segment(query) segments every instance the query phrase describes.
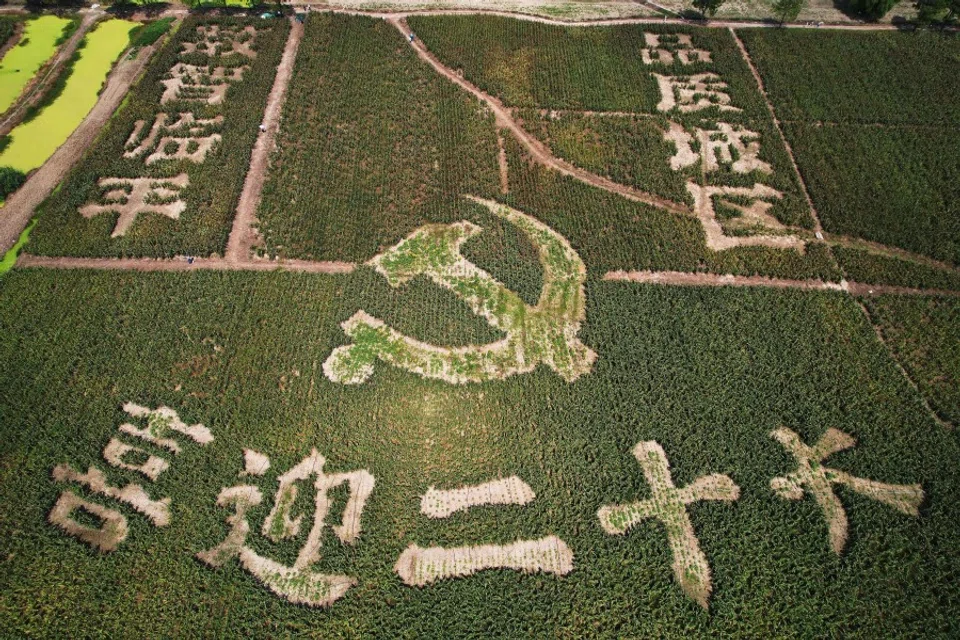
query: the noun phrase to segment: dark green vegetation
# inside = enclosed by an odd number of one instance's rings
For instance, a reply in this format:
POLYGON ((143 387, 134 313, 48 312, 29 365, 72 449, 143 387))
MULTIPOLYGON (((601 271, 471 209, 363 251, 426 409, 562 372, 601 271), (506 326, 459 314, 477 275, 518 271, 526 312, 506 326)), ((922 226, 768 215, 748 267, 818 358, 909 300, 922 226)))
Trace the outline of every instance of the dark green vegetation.
POLYGON ((825 229, 887 244, 960 265, 960 155, 956 143, 960 128, 960 83, 956 82, 960 59, 960 37, 931 33, 847 33, 820 31, 756 29, 739 32, 761 74, 797 160, 825 229))
POLYGON ((5 46, 14 34, 17 21, 7 17, 0 17, 0 47, 5 46))
POLYGON ((130 98, 80 164, 74 169, 58 190, 38 210, 39 222, 31 238, 30 252, 49 255, 166 257, 178 254, 206 255, 223 251, 267 98, 290 26, 284 21, 250 21, 259 29, 254 45, 257 55, 241 80, 231 86, 222 105, 207 105, 198 102, 174 101, 158 106, 164 87, 160 82, 178 61, 193 64, 231 67, 246 63, 247 58, 238 54, 211 59, 199 54, 178 55, 181 42, 200 39, 196 26, 206 24, 248 24, 243 19, 190 17, 156 56, 138 85, 131 91, 130 98), (104 213, 87 220, 78 213, 78 207, 97 201, 101 191, 96 184, 100 177, 173 177, 182 171, 190 175, 190 184, 182 193, 188 206, 177 221, 158 215, 141 215, 123 238, 110 238, 117 217, 104 213), (137 120, 145 120, 148 131, 159 111, 171 114, 190 111, 199 119, 223 114, 222 139, 216 151, 209 153, 204 163, 196 164, 189 161, 164 161, 146 166, 142 158, 123 158, 124 146, 137 120))
POLYGON ((284 111, 282 128, 258 215, 268 252, 286 257, 311 257, 365 261, 427 221, 458 220, 462 194, 493 196, 497 187, 496 140, 492 116, 483 115, 477 103, 418 60, 394 27, 381 20, 325 14, 311 15, 300 48, 284 111))
POLYGON ((529 129, 567 159, 593 171, 680 201, 690 201, 683 187, 685 179, 716 185, 751 186, 761 180, 786 195, 770 212, 786 224, 810 228, 813 224, 788 158, 754 80, 729 32, 719 29, 701 29, 654 25, 632 25, 600 28, 561 27, 488 16, 467 17, 416 17, 409 20, 411 28, 446 65, 463 72, 465 77, 485 91, 502 99, 507 106, 552 110, 625 112, 658 116, 650 121, 587 114, 564 116, 552 123, 537 123, 528 110, 517 113, 530 124, 529 129), (696 127, 714 129, 717 121, 744 126, 760 135, 760 159, 772 165, 775 174, 768 180, 756 173, 738 174, 726 169, 710 174, 706 182, 698 164, 680 172, 672 171, 668 163, 675 147, 655 138, 667 128, 667 117, 657 114, 660 93, 653 73, 687 75, 715 72, 727 85, 732 104, 743 112, 709 110, 669 114, 669 119, 684 125, 690 132, 696 127), (695 47, 711 52, 712 61, 683 65, 676 59, 672 65, 644 65, 639 53, 644 47, 644 32, 658 34, 691 33, 695 47), (606 147, 604 154, 595 153, 598 146, 606 147))
POLYGON ((871 253, 867 251, 839 246, 833 246, 832 252, 849 280, 873 284, 888 284, 916 288, 960 290, 960 272, 931 266, 913 261, 871 253))
POLYGON ((960 128, 928 128, 848 126, 819 126, 804 124, 786 124, 784 130, 789 139, 822 223, 827 231, 867 239, 960 265, 960 152, 957 148, 960 128))
POLYGON ((131 45, 140 47, 152 45, 163 36, 167 32, 174 21, 174 17, 168 17, 151 22, 131 32, 131 45))
MULTIPOLYGON (((461 199, 463 193, 495 198, 538 217, 565 236, 586 261, 592 278, 609 269, 681 269, 839 279, 839 274, 822 246, 812 245, 805 254, 767 249, 740 249, 718 253, 706 250, 702 228, 698 221, 631 202, 532 164, 508 132, 501 132, 507 150, 509 194, 500 194, 497 170, 497 142, 493 119, 482 105, 420 61, 395 29, 381 20, 333 15, 310 16, 283 116, 283 125, 258 215, 268 254, 297 258, 366 261, 426 222, 451 222, 467 217, 485 228, 491 221, 461 199)), ((687 199, 683 181, 666 163, 673 151, 661 141, 651 123, 665 123, 661 118, 597 118, 567 113, 555 121, 530 107, 517 112, 532 133, 545 137, 558 154, 592 171, 680 200, 687 199)), ((546 106, 654 111, 660 93, 633 61, 635 76, 614 75, 615 66, 630 59, 609 29, 569 29, 585 49, 567 54, 574 63, 589 52, 605 72, 581 75, 582 81, 596 84, 596 91, 579 89, 578 98, 567 102, 544 99, 546 106), (619 51, 619 56, 609 62, 610 50, 619 51), (586 102, 586 95, 605 102, 586 102)), ((749 99, 746 109, 759 119, 766 111, 727 34, 704 30, 714 44, 725 48, 718 58, 737 73, 732 80, 749 99)), ((483 29, 513 28, 514 21, 471 18, 483 29)), ((782 147, 771 143, 769 161, 786 165, 782 147)), ((790 173, 784 168, 779 188, 796 193, 790 173)), ((575 80, 562 75, 557 94, 576 93, 570 84, 575 80)), ((545 59, 530 67, 537 72, 563 68, 545 59)), ((568 42, 550 30, 538 38, 544 42, 568 42)), ((488 38, 481 29, 471 51, 483 49, 488 38)), ((622 32, 634 41, 643 34, 635 29, 622 32)), ((521 238, 518 245, 532 256, 532 248, 521 238)), ((784 198, 797 206, 799 196, 784 198)), ((449 19, 458 30, 462 19, 449 19)), ((521 22, 524 28, 544 26, 521 22)), ((753 184, 740 176, 740 184, 753 184)))
POLYGON ((9 167, 0 167, 0 201, 18 189, 26 179, 26 175, 20 171, 9 167))
POLYGON ((908 33, 894 32, 847 32, 824 30, 743 29, 738 31, 762 77, 768 95, 774 104, 778 117, 784 121, 821 122, 837 122, 847 124, 923 124, 955 127, 960 120, 960 88, 956 80, 956 70, 960 62, 960 37, 929 32, 908 33))
POLYGON ((891 296, 864 299, 874 323, 879 326, 887 344, 941 418, 955 425, 960 424, 960 301, 954 298, 891 296))
MULTIPOLYGON (((595 282, 587 288, 587 320, 580 337, 600 355, 593 372, 570 385, 548 370, 480 386, 450 387, 382 366, 366 384, 351 388, 328 382, 319 365, 345 339, 337 324, 362 307, 402 331, 439 344, 481 343, 496 337, 449 293, 422 281, 399 293, 366 268, 350 276, 171 274, 15 271, 0 281, 0 406, 6 428, 0 446, 0 624, 11 636, 164 635, 474 636, 903 636, 950 637, 960 632, 960 562, 958 440, 931 421, 852 300, 840 294, 647 287, 595 282), (289 564, 306 536, 276 546, 258 532, 273 501, 277 476, 315 448, 326 456, 330 472, 366 468, 377 478, 357 547, 345 547, 326 529, 317 570, 357 576, 358 585, 326 612, 292 605, 269 593, 234 561, 215 571, 192 557, 224 539, 227 510, 214 506, 220 487, 258 483, 266 501, 251 513, 252 543, 260 553, 289 564), (106 466, 100 452, 125 418, 119 407, 127 402, 170 405, 189 422, 204 422, 216 438, 206 449, 187 444, 158 482, 144 484, 154 497, 172 497, 173 523, 159 530, 123 506, 132 530, 118 551, 102 557, 45 522, 62 487, 49 478, 55 464, 99 465, 114 483, 144 479, 106 466), (693 525, 713 569, 714 591, 709 615, 684 595, 673 579, 663 526, 647 522, 621 538, 604 535, 595 516, 599 506, 645 498, 650 491, 629 449, 650 438, 664 446, 678 487, 708 473, 728 473, 743 490, 737 503, 701 502, 689 508, 693 525), (922 484, 928 498, 917 519, 843 489, 838 490, 851 522, 850 542, 842 558, 830 552, 824 520, 812 499, 786 503, 771 493, 769 479, 793 470, 794 461, 767 434, 783 424, 812 442, 831 426, 857 437, 858 446, 829 460, 836 469, 887 482, 922 484), (573 548, 575 570, 565 578, 492 571, 419 589, 402 586, 391 567, 406 545, 504 543, 552 534, 573 548), (483 507, 436 522, 418 514, 419 497, 431 484, 445 489, 515 474, 530 484, 538 497, 527 507, 483 507), (263 480, 237 477, 245 446, 271 456, 272 466, 263 480)), ((494 273, 536 262, 529 256, 504 266, 485 249, 475 259, 494 273)), ((312 519, 313 490, 304 487, 298 512, 312 519)), ((346 495, 336 492, 329 522, 338 523, 346 495)))

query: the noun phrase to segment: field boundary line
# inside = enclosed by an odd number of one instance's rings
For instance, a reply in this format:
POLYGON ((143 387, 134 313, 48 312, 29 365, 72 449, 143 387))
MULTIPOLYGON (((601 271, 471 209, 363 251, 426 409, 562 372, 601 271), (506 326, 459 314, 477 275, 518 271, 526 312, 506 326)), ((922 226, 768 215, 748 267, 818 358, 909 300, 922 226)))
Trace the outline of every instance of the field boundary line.
POLYGON ((817 121, 791 120, 781 120, 781 124, 808 126, 816 128, 825 127, 852 127, 886 129, 945 129, 949 130, 960 129, 960 123, 945 123, 941 124, 919 123, 875 123, 853 122, 817 121))
POLYGON ((421 59, 428 63, 438 74, 454 83, 487 105, 493 111, 498 128, 508 129, 537 162, 584 183, 632 200, 675 213, 686 215, 693 215, 692 209, 680 204, 621 184, 589 172, 555 156, 547 146, 524 130, 511 115, 509 109, 497 98, 481 90, 452 69, 443 64, 436 56, 429 51, 418 37, 411 41, 409 36, 412 32, 403 17, 389 17, 387 21, 395 26, 421 59))
POLYGON ((222 258, 189 258, 182 256, 170 259, 136 258, 88 258, 41 256, 21 253, 15 265, 19 268, 82 269, 97 270, 153 272, 228 271, 244 271, 267 272, 280 270, 305 273, 344 274, 353 272, 357 265, 354 263, 331 261, 279 260, 230 260, 222 258))
POLYGON ((730 26, 729 31, 754 78, 761 95, 765 102, 776 129, 787 153, 805 199, 808 204, 814 223, 814 230, 818 238, 822 238, 823 230, 819 217, 795 158, 792 149, 783 132, 781 124, 777 117, 774 107, 766 91, 762 79, 749 54, 734 28, 730 26))
POLYGON ((618 270, 605 273, 602 280, 607 281, 676 286, 749 287, 822 291, 836 291, 848 293, 854 296, 871 296, 892 294, 905 295, 923 295, 953 297, 960 297, 960 291, 933 289, 922 289, 889 285, 876 285, 842 280, 838 282, 829 282, 816 279, 801 280, 763 276, 751 276, 697 272, 660 271, 640 270, 630 271, 618 270))
POLYGON ((33 172, 25 183, 10 196, 0 212, 0 255, 5 254, 17 241, 36 209, 61 182, 70 170, 86 153, 127 95, 130 88, 142 74, 153 54, 166 40, 162 39, 155 44, 142 48, 135 59, 129 59, 130 49, 125 50, 107 78, 97 102, 79 125, 40 168, 33 172))
MULTIPOLYGON (((773 21, 751 20, 692 20, 663 17, 605 18, 577 20, 563 20, 526 13, 502 10, 470 9, 427 9, 369 10, 354 9, 332 5, 315 5, 311 3, 291 5, 296 9, 310 6, 310 12, 361 16, 391 21, 402 20, 412 16, 456 16, 489 15, 563 27, 598 27, 628 25, 663 25, 661 24, 727 29, 732 28, 782 28, 820 30, 828 29, 854 31, 900 31, 901 27, 891 24, 869 24, 825 23, 821 26, 815 23, 805 22, 787 23, 781 24, 773 21)), ((945 31, 954 31, 958 29, 947 27, 945 31)))
POLYGON ((38 102, 47 92, 62 72, 61 68, 72 58, 80 43, 92 27, 104 13, 98 10, 90 10, 83 18, 77 29, 65 43, 60 46, 50 62, 41 71, 43 76, 30 81, 16 101, 7 112, 6 116, 0 125, 0 135, 6 135, 21 122, 28 108, 38 102))
POLYGON ((954 425, 950 422, 941 418, 934 408, 931 405, 917 384, 905 369, 888 343, 879 324, 875 321, 868 308, 861 300, 857 300, 857 303, 865 317, 868 323, 873 329, 878 340, 887 352, 898 370, 915 392, 921 403, 936 423, 942 428, 949 431, 954 430, 954 425))
POLYGON ((500 186, 501 195, 505 195, 509 194, 509 168, 505 145, 500 128, 497 128, 498 158, 498 162, 500 186))
POLYGON ((291 18, 291 29, 280 61, 277 68, 275 80, 267 101, 261 126, 266 128, 260 132, 251 154, 249 166, 237 207, 225 254, 226 259, 230 261, 240 261, 249 257, 253 247, 260 240, 260 235, 254 227, 271 154, 276 149, 276 135, 279 131, 280 121, 301 40, 304 33, 304 24, 291 18))
MULTIPOLYGON (((656 118, 658 114, 621 111, 601 111, 587 110, 565 109, 531 108, 536 111, 543 117, 549 117, 555 115, 563 116, 566 115, 577 115, 586 117, 609 118, 626 118, 645 119, 656 118)), ((511 114, 524 107, 507 107, 511 114)))

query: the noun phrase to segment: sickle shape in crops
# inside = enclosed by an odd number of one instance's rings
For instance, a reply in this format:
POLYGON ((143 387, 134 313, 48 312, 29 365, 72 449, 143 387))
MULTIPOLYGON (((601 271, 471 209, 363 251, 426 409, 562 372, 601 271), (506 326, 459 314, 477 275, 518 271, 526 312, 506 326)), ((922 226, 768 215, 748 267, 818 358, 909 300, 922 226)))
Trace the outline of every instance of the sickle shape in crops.
POLYGON ((566 239, 531 216, 493 201, 466 196, 519 228, 537 249, 543 268, 543 287, 537 306, 529 306, 514 292, 462 256, 459 247, 482 228, 467 221, 425 225, 368 262, 395 288, 422 274, 466 301, 473 311, 507 336, 491 344, 451 348, 432 345, 403 335, 361 309, 341 325, 353 343, 336 348, 322 366, 328 379, 346 384, 359 384, 371 377, 376 359, 422 376, 458 384, 496 380, 531 371, 542 362, 570 383, 591 370, 597 355, 576 338, 585 313, 585 265, 566 239))

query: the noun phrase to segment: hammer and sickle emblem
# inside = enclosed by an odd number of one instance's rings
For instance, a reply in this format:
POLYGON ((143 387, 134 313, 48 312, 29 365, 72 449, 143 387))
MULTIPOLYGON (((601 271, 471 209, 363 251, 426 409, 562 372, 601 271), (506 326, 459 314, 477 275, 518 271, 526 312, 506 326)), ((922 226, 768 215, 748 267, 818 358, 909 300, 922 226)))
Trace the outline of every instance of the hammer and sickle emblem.
POLYGON ((361 310, 340 325, 353 343, 335 348, 322 367, 329 380, 345 384, 360 384, 372 375, 376 359, 424 377, 459 384, 498 380, 531 371, 542 362, 570 383, 591 370, 597 354, 576 338, 585 314, 585 265, 566 239, 535 218, 494 201, 465 196, 520 229, 536 247, 543 267, 543 286, 537 306, 530 306, 495 278, 460 255, 461 244, 482 230, 470 221, 422 226, 391 248, 367 262, 395 288, 422 274, 464 300, 473 311, 507 336, 490 344, 451 348, 432 345, 401 334, 378 319, 361 310))

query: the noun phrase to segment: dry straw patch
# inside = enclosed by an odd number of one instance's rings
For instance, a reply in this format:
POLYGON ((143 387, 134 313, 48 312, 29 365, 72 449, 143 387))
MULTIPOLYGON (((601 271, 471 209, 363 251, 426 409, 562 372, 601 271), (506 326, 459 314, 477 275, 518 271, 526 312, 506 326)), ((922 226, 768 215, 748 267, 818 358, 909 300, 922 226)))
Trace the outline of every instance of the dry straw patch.
POLYGON ((535 494, 529 486, 516 475, 508 478, 491 481, 486 483, 449 490, 438 490, 431 486, 421 499, 421 513, 435 519, 445 518, 459 511, 464 511, 474 506, 489 505, 526 505, 535 498, 535 494))
POLYGON ((842 504, 832 489, 834 484, 841 484, 866 497, 884 503, 905 514, 915 517, 919 515, 918 509, 924 498, 924 493, 920 485, 894 485, 856 477, 820 464, 830 455, 854 447, 856 442, 851 436, 833 428, 828 429, 812 448, 803 443, 798 434, 785 427, 771 432, 771 437, 780 442, 798 463, 797 470, 785 476, 773 478, 770 483, 771 489, 783 499, 800 500, 806 491, 811 494, 820 506, 828 523, 828 536, 831 549, 838 555, 843 551, 848 537, 848 519, 842 504))
POLYGON ((715 252, 743 246, 765 246, 782 249, 804 250, 805 242, 799 237, 789 234, 789 229, 768 212, 773 205, 767 200, 782 198, 783 194, 768 186, 757 183, 751 188, 723 186, 703 186, 688 180, 685 186, 694 199, 694 211, 704 229, 707 247, 715 252), (740 216, 724 224, 733 231, 741 230, 754 232, 761 230, 783 233, 779 235, 759 233, 752 235, 727 235, 716 213, 714 203, 716 197, 723 205, 738 212, 740 216), (736 199, 750 200, 749 206, 739 203, 736 199))
POLYGON ((128 532, 127 520, 120 512, 83 499, 69 491, 64 491, 48 516, 49 522, 59 527, 68 534, 77 538, 104 553, 112 552, 126 539, 128 532), (83 525, 73 519, 72 514, 79 508, 100 519, 103 525, 99 528, 94 528, 83 525))
POLYGON ((360 384, 370 377, 377 359, 424 377, 459 384, 505 379, 510 376, 530 372, 541 362, 553 369, 570 383, 590 371, 597 355, 576 338, 585 315, 585 266, 567 240, 539 221, 519 211, 492 201, 469 197, 495 215, 517 226, 537 248, 544 271, 541 296, 536 306, 529 306, 514 292, 462 256, 460 248, 466 240, 480 232, 479 227, 467 221, 423 226, 396 245, 368 262, 395 288, 414 278, 423 275, 462 298, 476 314, 507 334, 506 338, 486 345, 451 348, 435 346, 403 335, 361 310, 341 325, 354 343, 336 348, 324 363, 323 369, 329 379, 346 384, 360 384))
POLYGON ((701 550, 687 511, 687 505, 702 500, 737 501, 740 494, 740 488, 726 475, 714 474, 697 478, 692 484, 680 489, 675 487, 669 468, 669 461, 662 447, 655 441, 640 442, 632 451, 641 466, 652 493, 651 499, 624 505, 604 506, 597 513, 602 528, 610 535, 623 535, 632 527, 648 518, 657 519, 664 525, 673 557, 673 571, 684 592, 706 610, 712 589, 710 564, 701 550))
POLYGON ((54 468, 52 474, 54 480, 58 482, 72 482, 85 486, 94 493, 115 499, 130 506, 135 510, 144 515, 156 526, 160 527, 167 526, 171 520, 170 509, 171 499, 168 497, 158 501, 152 500, 141 485, 129 484, 121 488, 115 487, 109 484, 105 474, 94 466, 90 466, 86 473, 77 471, 67 464, 61 464, 54 468))
POLYGON ((265 455, 250 449, 243 449, 244 459, 244 469, 240 475, 262 476, 270 467, 270 459, 265 455))
POLYGON ((426 549, 411 544, 401 555, 394 568, 405 584, 413 586, 423 586, 442 579, 468 576, 486 569, 503 568, 531 573, 540 572, 563 576, 573 571, 573 553, 564 541, 555 536, 548 536, 537 540, 521 541, 506 545, 480 545, 451 548, 432 547, 426 549))
POLYGON ((131 424, 127 423, 120 425, 120 431, 140 438, 148 442, 167 449, 176 454, 180 452, 180 445, 176 440, 167 437, 171 431, 179 433, 188 437, 202 446, 208 444, 214 440, 211 430, 202 424, 187 425, 183 422, 175 410, 165 406, 153 409, 130 402, 123 405, 123 410, 129 415, 135 418, 147 418, 147 428, 141 429, 131 424))
POLYGON ((162 458, 152 455, 140 448, 129 445, 120 441, 112 437, 103 451, 103 457, 111 465, 118 468, 139 472, 151 480, 156 480, 169 466, 169 462, 162 458), (126 462, 123 457, 131 453, 135 453, 147 456, 146 461, 139 465, 126 462))

